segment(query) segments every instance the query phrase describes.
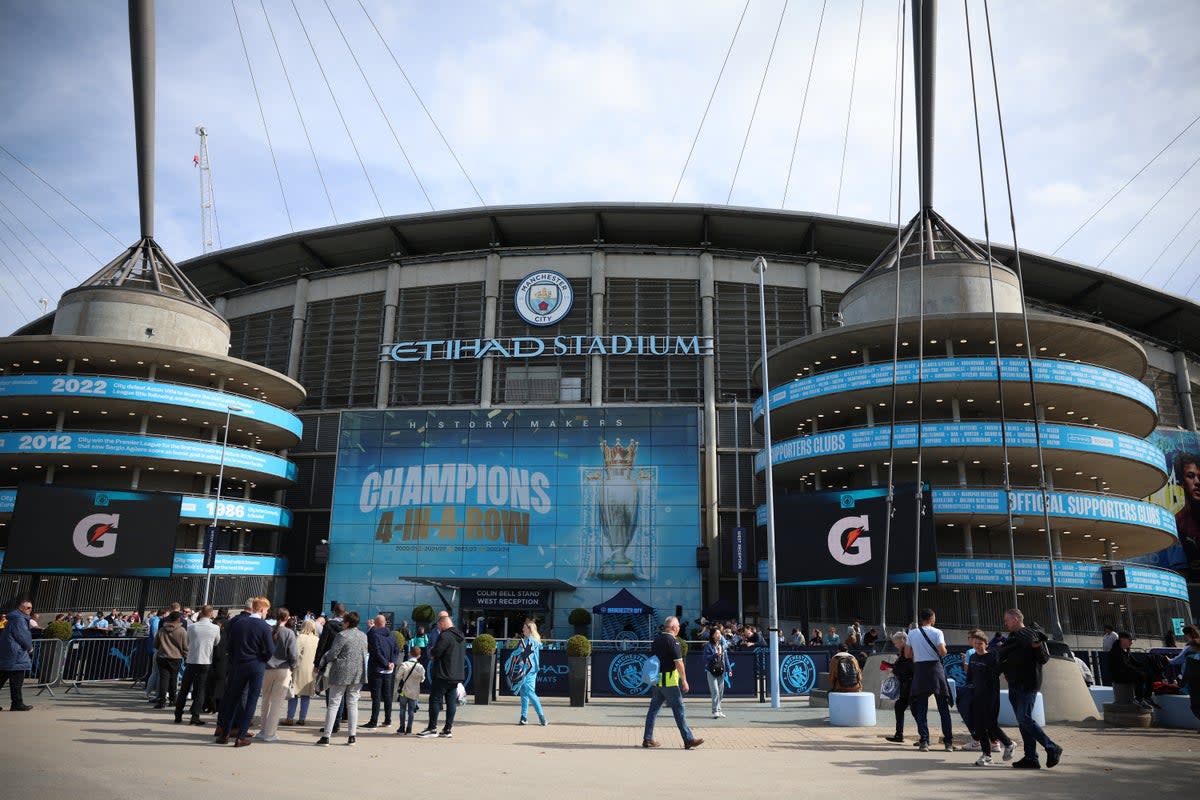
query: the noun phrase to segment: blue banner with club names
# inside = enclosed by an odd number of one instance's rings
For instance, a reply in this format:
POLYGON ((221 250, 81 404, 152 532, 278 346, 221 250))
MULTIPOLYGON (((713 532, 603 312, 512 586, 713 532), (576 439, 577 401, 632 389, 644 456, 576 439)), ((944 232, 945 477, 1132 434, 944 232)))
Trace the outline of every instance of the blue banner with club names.
MULTIPOLYGON (((1092 427, 1044 423, 1040 427, 1042 447, 1046 449, 1081 452, 1123 458, 1147 464, 1165 475, 1162 451, 1149 442, 1134 436, 1092 427)), ((890 426, 882 426, 846 429, 792 438, 775 443, 772 448, 773 463, 777 465, 825 456, 888 450, 890 426)), ((1001 422, 940 422, 923 424, 921 431, 922 446, 927 449, 943 447, 974 447, 997 448, 1002 446, 1001 422)), ((1009 422, 1006 426, 1008 446, 1018 448, 1034 448, 1038 444, 1033 422, 1009 422)), ((917 446, 917 424, 901 424, 894 427, 894 446, 899 449, 911 449, 917 446)), ((765 468, 764 450, 755 454, 755 471, 762 472, 765 468)))
MULTIPOLYGON (((794 403, 846 392, 891 386, 893 365, 887 362, 821 373, 795 380, 771 391, 771 409, 775 410, 794 403)), ((1141 382, 1121 372, 1091 365, 1072 362, 1040 359, 1034 361, 1034 374, 1036 382, 1099 390, 1130 398, 1155 411, 1156 403, 1152 390, 1141 382)), ((986 382, 996 380, 996 359, 984 357, 925 359, 919 379, 924 383, 986 382)), ((1028 380, 1028 360, 1021 358, 1002 358, 1000 374, 1004 381, 1024 382, 1028 380)), ((900 361, 896 371, 898 385, 910 385, 918 382, 918 361, 900 361)), ((754 418, 762 416, 763 403, 760 397, 754 404, 754 418)))
MULTIPOLYGON (((217 516, 218 521, 234 522, 286 528, 291 526, 292 512, 285 508, 269 504, 223 498, 217 516)), ((180 517, 184 519, 213 520, 215 498, 184 495, 181 501, 180 517)), ((0 514, 13 513, 17 490, 13 489, 0 489, 0 514)))
POLYGON ((129 434, 70 431, 9 431, 0 436, 0 454, 13 455, 36 453, 105 456, 138 459, 139 464, 148 459, 219 464, 224 450, 224 463, 228 469, 241 469, 291 480, 296 477, 296 466, 285 459, 268 453, 191 440, 129 434))
POLYGON ((302 422, 298 417, 276 406, 246 397, 172 383, 144 381, 115 377, 76 375, 13 375, 0 377, 0 397, 66 397, 118 399, 218 412, 223 414, 233 405, 241 410, 231 412, 231 418, 239 420, 255 420, 289 432, 299 438, 302 433, 302 422))
MULTIPOLYGON (((282 557, 244 555, 232 553, 217 553, 213 574, 228 575, 259 575, 274 576, 287 574, 287 559, 282 557)), ((172 575, 204 575, 203 552, 176 552, 172 570, 172 575)))
MULTIPOLYGON (((1087 492, 1049 491, 1048 495, 1050 515, 1055 517, 1121 523, 1149 527, 1177 536, 1175 518, 1169 511, 1150 502, 1087 492)), ((973 488, 933 488, 933 510, 935 514, 978 514, 1003 515, 1007 513, 1003 489, 973 488)), ((1041 492, 1034 490, 1014 490, 1009 497, 1013 514, 1042 514, 1044 505, 1041 492)))
MULTIPOLYGON (((980 558, 938 558, 938 583, 985 585, 1007 585, 1011 579, 1010 562, 1006 559, 980 558)), ((1127 586, 1123 591, 1171 598, 1188 602, 1188 587, 1183 577, 1173 572, 1133 566, 1125 566, 1127 586)), ((1059 588, 1097 590, 1104 590, 1101 574, 1101 564, 1097 562, 1058 561, 1055 565, 1055 578, 1059 588)), ((1050 587, 1050 574, 1048 562, 1040 560, 1016 559, 1016 580, 1019 585, 1050 587)))

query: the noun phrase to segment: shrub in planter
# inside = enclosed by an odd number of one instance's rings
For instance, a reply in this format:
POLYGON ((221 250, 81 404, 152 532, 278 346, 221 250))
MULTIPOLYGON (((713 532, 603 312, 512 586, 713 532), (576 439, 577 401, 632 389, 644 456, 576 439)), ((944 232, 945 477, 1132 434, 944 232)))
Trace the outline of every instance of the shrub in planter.
POLYGON ((585 636, 577 634, 569 638, 566 643, 567 656, 572 657, 589 657, 592 652, 592 645, 590 640, 585 636))
POLYGON ((585 636, 577 634, 567 639, 566 648, 568 659, 568 688, 571 707, 581 707, 586 704, 587 694, 587 677, 592 647, 591 641, 585 636))
POLYGON ((492 635, 484 633, 474 638, 472 645, 472 656, 474 664, 473 677, 473 692, 476 704, 489 704, 491 697, 495 675, 496 653, 496 640, 492 635))
POLYGON ((435 613, 433 607, 427 604, 422 604, 414 608, 411 615, 414 622, 426 626, 433 622, 435 618, 435 613))
POLYGON ((592 614, 586 609, 581 607, 573 609, 569 614, 568 619, 569 624, 576 626, 586 626, 591 624, 592 620, 592 614))
POLYGON ((71 639, 72 631, 71 624, 64 620, 56 620, 47 625, 45 631, 45 636, 49 638, 55 638, 64 641, 71 639))
POLYGON ((472 650, 478 655, 495 655, 497 644, 496 640, 492 635, 484 633, 477 636, 473 641, 472 650))
POLYGON ((394 631, 393 634, 397 642, 397 644, 403 657, 407 657, 407 641, 404 635, 399 631, 394 631))

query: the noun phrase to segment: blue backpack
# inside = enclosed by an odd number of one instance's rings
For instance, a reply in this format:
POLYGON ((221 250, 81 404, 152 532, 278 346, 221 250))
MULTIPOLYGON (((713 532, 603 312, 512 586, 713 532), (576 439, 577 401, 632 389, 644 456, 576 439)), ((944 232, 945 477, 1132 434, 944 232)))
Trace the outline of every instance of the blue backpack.
POLYGON ((643 685, 652 686, 658 682, 660 673, 660 662, 658 657, 652 655, 643 662, 641 674, 643 685))

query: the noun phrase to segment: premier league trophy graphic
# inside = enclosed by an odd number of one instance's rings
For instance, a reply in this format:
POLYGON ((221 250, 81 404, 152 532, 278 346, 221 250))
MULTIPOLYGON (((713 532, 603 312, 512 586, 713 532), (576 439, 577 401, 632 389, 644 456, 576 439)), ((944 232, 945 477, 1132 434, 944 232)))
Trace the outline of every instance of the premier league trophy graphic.
POLYGON ((629 557, 628 551, 638 528, 639 515, 640 485, 631 474, 637 451, 637 441, 631 439, 625 447, 619 438, 611 448, 603 438, 600 443, 606 467, 597 492, 599 519, 604 541, 612 554, 594 572, 599 579, 620 581, 631 580, 638 578, 635 562, 629 557))

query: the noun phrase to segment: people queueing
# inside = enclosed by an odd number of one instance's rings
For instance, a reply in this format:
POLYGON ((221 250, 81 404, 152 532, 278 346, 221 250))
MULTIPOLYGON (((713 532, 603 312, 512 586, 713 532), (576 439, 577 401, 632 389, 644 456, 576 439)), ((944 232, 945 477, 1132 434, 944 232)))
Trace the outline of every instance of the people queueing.
POLYGON ((161 710, 169 702, 173 708, 176 704, 176 696, 178 680, 181 665, 188 654, 188 639, 186 631, 181 622, 182 616, 181 611, 171 611, 160 628, 155 640, 156 655, 155 660, 159 675, 159 682, 156 701, 154 707, 161 710))
POLYGON ((276 622, 272 632, 273 652, 266 666, 261 694, 262 704, 260 719, 260 742, 278 742, 277 729, 286 705, 286 695, 291 683, 292 674, 299 657, 297 638, 294 630, 287 625, 291 615, 286 607, 275 609, 274 618, 276 622))
POLYGON ((185 704, 190 691, 192 699, 189 724, 197 726, 205 725, 200 717, 205 705, 208 677, 213 661, 214 648, 221 638, 221 629, 211 621, 216 611, 210 604, 200 609, 196 622, 187 627, 187 652, 184 672, 175 705, 175 724, 182 724, 185 704))
POLYGON ((919 624, 915 631, 908 636, 905 653, 914 661, 914 674, 909 702, 918 727, 918 747, 922 752, 930 750, 928 722, 928 702, 931 695, 935 700, 941 721, 942 739, 945 750, 950 751, 954 750, 951 718, 949 708, 950 690, 941 659, 948 653, 943 632, 935 627, 936 613, 928 608, 920 611, 918 618, 919 624))
POLYGON ((687 723, 683 695, 689 691, 680 644, 677 637, 680 627, 678 619, 671 615, 664 620, 662 631, 654 639, 651 646, 651 654, 658 658, 660 667, 657 680, 651 688, 651 698, 645 721, 642 748, 656 748, 662 745, 653 737, 656 718, 664 704, 671 708, 685 748, 689 750, 702 745, 704 740, 694 736, 687 723))
POLYGON ((402 735, 412 734, 412 728, 419 705, 420 687, 425 678, 425 669, 421 662, 422 650, 418 647, 411 647, 409 651, 409 657, 397 669, 397 693, 399 726, 395 733, 402 735))
POLYGON ((328 745, 333 734, 338 713, 343 703, 347 709, 348 745, 356 744, 358 705, 362 685, 367 681, 366 666, 368 655, 367 636, 357 628, 360 620, 357 611, 350 611, 343 616, 343 628, 337 635, 318 663, 318 670, 329 664, 328 683, 328 697, 325 725, 317 745, 328 745))
POLYGON ((293 696, 288 699, 286 718, 281 724, 287 726, 298 725, 302 726, 307 724, 307 718, 311 697, 315 691, 315 659, 319 640, 314 620, 306 618, 300 627, 300 632, 297 637, 297 660, 292 675, 293 696), (300 718, 295 717, 298 708, 300 718))
POLYGON ((1036 745, 1041 744, 1047 754, 1046 767, 1051 768, 1059 764, 1064 748, 1055 744, 1032 717, 1042 678, 1042 665, 1048 660, 1047 637, 1042 633, 1025 626, 1023 613, 1014 607, 1004 613, 1004 623, 1009 633, 1006 643, 998 649, 999 668, 1008 682, 1009 700, 1021 733, 1023 748, 1023 757, 1012 764, 1015 769, 1040 769, 1036 745))
POLYGON ((429 738, 436 737, 451 738, 458 700, 457 695, 458 686, 465 678, 465 636, 455 626, 448 612, 442 611, 437 620, 438 635, 430 647, 430 669, 431 685, 429 703, 429 720, 427 728, 419 733, 418 737, 429 738), (445 707, 445 723, 440 733, 437 728, 440 712, 445 707))
POLYGON ((400 647, 393 632, 388 628, 386 616, 380 614, 375 617, 373 625, 367 634, 368 650, 368 681, 371 698, 371 713, 369 721, 361 727, 371 729, 379 726, 379 712, 382 704, 384 714, 383 727, 390 727, 392 720, 392 695, 394 684, 395 668, 400 659, 400 647))
POLYGON ((228 639, 228 676, 214 734, 217 744, 226 744, 232 734, 235 739, 235 747, 246 747, 250 745, 249 728, 262 687, 266 666, 274 651, 271 626, 265 621, 271 602, 264 597, 256 597, 249 601, 250 610, 229 621, 225 629, 225 635, 228 639))

